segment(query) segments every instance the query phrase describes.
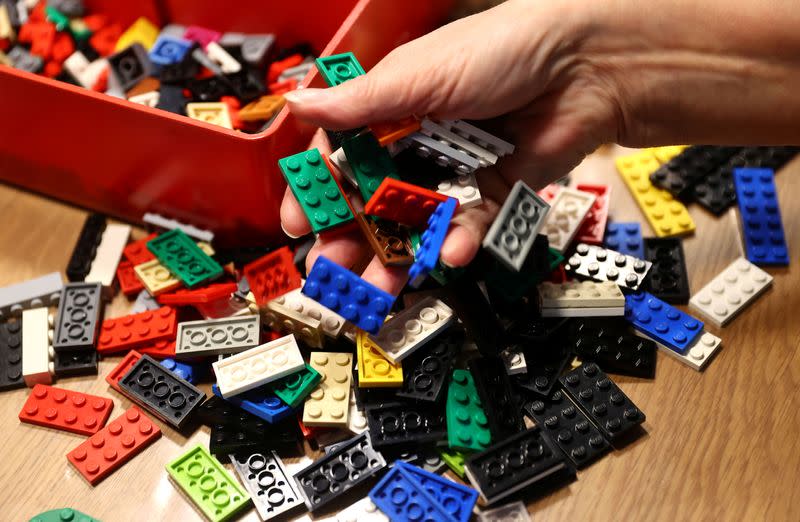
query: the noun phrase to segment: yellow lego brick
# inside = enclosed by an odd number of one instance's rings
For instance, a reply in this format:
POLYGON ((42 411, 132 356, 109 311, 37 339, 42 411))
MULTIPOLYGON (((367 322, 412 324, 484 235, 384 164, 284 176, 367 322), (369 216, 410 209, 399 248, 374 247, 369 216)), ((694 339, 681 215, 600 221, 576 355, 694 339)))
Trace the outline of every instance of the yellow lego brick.
POLYGON ((649 222, 656 236, 661 237, 679 236, 692 233, 695 229, 695 224, 684 205, 675 199, 666 191, 653 186, 650 181, 649 177, 660 165, 653 151, 643 151, 632 155, 618 158, 616 162, 617 169, 649 222))
POLYGON ((224 103, 220 102, 197 102, 195 103, 188 103, 186 107, 187 114, 190 118, 224 127, 229 129, 233 129, 228 106, 224 103))
POLYGON ((154 296, 173 290, 181 286, 181 281, 174 276, 171 272, 158 261, 157 258, 152 260, 135 266, 134 271, 149 293, 154 296))
POLYGON ((682 151, 688 147, 684 145, 676 145, 672 146, 653 147, 644 150, 652 152, 656 158, 658 162, 662 164, 667 162, 682 152, 682 151))
POLYGON ((202 241, 198 241, 196 244, 206 255, 210 256, 214 256, 216 252, 213 248, 210 243, 202 241))
POLYGON ((393 364, 377 349, 375 344, 370 340, 365 332, 359 330, 357 334, 358 382, 358 386, 363 388, 378 387, 400 387, 403 383, 403 375, 401 363, 393 364))
POLYGON ((15 4, 0 4, 0 39, 15 40, 16 34, 10 20, 9 14, 7 10, 9 6, 15 4))
POLYGON ((156 26, 145 17, 140 17, 121 35, 116 44, 115 48, 115 52, 120 51, 135 43, 139 43, 149 51, 159 35, 159 28, 156 26))
POLYGON ((318 386, 305 401, 303 416, 303 423, 307 426, 319 426, 347 428, 349 412, 349 398, 351 391, 352 367, 352 355, 347 353, 319 352, 311 352, 309 364, 323 377, 318 386))

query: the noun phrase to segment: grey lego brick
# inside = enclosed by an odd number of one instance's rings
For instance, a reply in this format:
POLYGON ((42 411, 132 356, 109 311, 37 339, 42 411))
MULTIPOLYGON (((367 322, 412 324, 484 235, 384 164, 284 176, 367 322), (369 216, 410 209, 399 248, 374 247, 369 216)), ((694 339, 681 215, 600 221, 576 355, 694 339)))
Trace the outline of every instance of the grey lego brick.
POLYGON ((0 318, 5 318, 9 316, 19 316, 23 310, 44 306, 55 306, 58 302, 64 285, 60 273, 54 272, 40 277, 12 285, 0 288, 0 318))
POLYGON ((198 240, 210 243, 213 241, 214 235, 212 232, 198 228, 192 225, 186 224, 173 219, 169 219, 157 214, 151 213, 147 213, 143 216, 143 220, 146 224, 165 229, 170 230, 178 228, 191 237, 198 240))
POLYGON ((616 283, 620 286, 632 290, 637 290, 652 266, 651 262, 643 260, 594 245, 587 245, 582 243, 577 245, 575 252, 567 261, 565 267, 566 271, 578 275, 590 278, 596 281, 610 281, 616 283))
POLYGON ((275 43, 275 36, 272 34, 252 34, 246 36, 242 44, 241 49, 242 58, 250 65, 257 67, 263 65, 275 43))
POLYGON ((463 137, 453 132, 426 118, 421 121, 421 128, 420 132, 443 143, 447 143, 451 147, 475 158, 479 161, 480 167, 484 168, 495 164, 498 160, 498 156, 492 152, 463 137))
POLYGON ((470 124, 460 120, 445 120, 440 122, 441 126, 462 137, 494 153, 499 157, 502 157, 513 153, 515 149, 514 145, 470 124))
POLYGON ((266 452, 247 455, 229 455, 230 460, 239 479, 250 494, 261 519, 266 521, 280 516, 304 505, 304 501, 300 495, 292 476, 288 474, 283 464, 275 451, 266 452))
POLYGON ((7 54, 14 67, 18 69, 33 73, 38 73, 43 68, 43 60, 38 56, 32 54, 24 48, 19 46, 14 46, 7 54))
POLYGON ((259 315, 255 315, 198 321, 184 322, 178 324, 176 348, 176 358, 190 358, 223 354, 237 353, 259 345, 260 325, 260 319, 259 315))
POLYGON ((62 290, 54 330, 53 348, 57 352, 91 349, 95 346, 100 325, 102 321, 103 304, 102 299, 103 285, 99 283, 68 283, 62 290))
POLYGON ((497 216, 488 231, 483 243, 483 247, 508 268, 514 271, 520 271, 534 243, 537 234, 544 222, 551 206, 522 181, 517 181, 506 199, 497 216))
POLYGON ((400 141, 404 144, 412 147, 416 150, 417 154, 423 157, 430 157, 437 164, 444 167, 452 168, 458 172, 465 173, 470 173, 480 167, 480 161, 476 158, 449 145, 419 132, 416 132, 401 140, 400 141))
POLYGON ((161 306, 152 295, 151 296, 147 290, 141 290, 131 308, 131 313, 134 314, 150 310, 155 310, 161 307, 161 306))

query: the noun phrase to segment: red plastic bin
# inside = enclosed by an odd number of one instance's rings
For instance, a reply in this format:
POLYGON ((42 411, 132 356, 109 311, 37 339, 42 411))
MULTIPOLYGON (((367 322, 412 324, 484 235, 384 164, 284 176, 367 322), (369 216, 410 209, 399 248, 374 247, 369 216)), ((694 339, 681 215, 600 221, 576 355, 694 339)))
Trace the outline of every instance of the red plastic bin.
MULTIPOLYGON (((282 242, 278 211, 285 185, 276 160, 304 149, 315 129, 299 121, 284 108, 269 129, 259 134, 245 134, 136 104, 0 65, 0 114, 4 115, 0 132, 0 180, 137 223, 145 212, 154 212, 212 230, 223 243, 282 242)), ((419 2, 399 2, 395 0, 316 0, 290 1, 240 0, 232 3, 215 0, 143 0, 131 3, 114 0, 86 0, 89 13, 103 13, 125 26, 143 14, 159 25, 169 22, 205 26, 215 30, 277 34, 278 44, 284 47, 307 41, 324 56, 352 50, 366 69, 372 66, 391 49, 431 29, 444 18, 453 0, 427 0, 419 2)), ((325 86, 316 71, 305 79, 302 85, 325 86)))

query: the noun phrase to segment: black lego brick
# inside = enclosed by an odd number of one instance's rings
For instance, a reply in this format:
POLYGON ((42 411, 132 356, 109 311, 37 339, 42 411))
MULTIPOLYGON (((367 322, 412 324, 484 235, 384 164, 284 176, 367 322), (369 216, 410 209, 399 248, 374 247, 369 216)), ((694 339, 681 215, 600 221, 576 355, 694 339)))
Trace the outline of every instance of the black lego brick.
POLYGON ((504 363, 499 356, 484 356, 469 360, 469 369, 472 376, 485 413, 488 419, 489 427, 493 440, 502 440, 515 434, 524 429, 524 422, 514 395, 511 391, 511 387, 504 363))
POLYGON ((671 304, 684 304, 688 303, 690 295, 688 275, 681 238, 644 238, 644 250, 645 260, 652 262, 653 264, 644 281, 642 289, 671 304))
POLYGON ((81 230, 67 266, 66 273, 68 280, 74 282, 83 281, 90 271, 92 263, 96 254, 96 250, 100 242, 106 226, 106 219, 103 215, 97 214, 90 214, 86 219, 81 230))
POLYGON ((739 150, 735 147, 721 147, 705 145, 695 145, 687 148, 682 152, 661 166, 650 177, 651 182, 656 186, 669 192, 678 199, 686 200, 691 197, 693 187, 724 164, 739 150))
POLYGON ((422 401, 437 402, 445 396, 442 392, 451 372, 455 358, 462 350, 465 340, 465 334, 463 329, 455 325, 425 345, 416 353, 403 362, 404 383, 401 389, 396 392, 397 396, 402 398, 422 401))
POLYGON ((296 447, 301 436, 296 419, 292 416, 274 425, 246 412, 242 411, 243 415, 239 415, 236 423, 212 423, 209 444, 209 450, 212 454, 221 455, 244 453, 248 453, 260 450, 285 450, 296 447))
POLYGON ((94 347, 89 349, 63 352, 53 352, 54 373, 58 377, 89 375, 98 375, 98 355, 94 347))
POLYGON ((444 440, 446 436, 446 421, 443 404, 402 402, 393 402, 380 404, 368 405, 365 414, 367 419, 371 441, 375 448, 395 448, 402 447, 409 448, 419 444, 444 440))
POLYGON ((97 341, 98 331, 102 322, 103 306, 103 289, 101 283, 69 283, 63 287, 54 328, 53 349, 57 352, 94 349, 97 341))
POLYGON ((496 355, 502 350, 501 343, 504 332, 500 322, 488 299, 476 280, 466 275, 447 285, 444 300, 455 312, 465 329, 468 337, 474 342, 480 352, 485 355, 496 355))
POLYGON ((622 318, 575 318, 571 324, 569 344, 571 351, 584 362, 595 362, 603 371, 618 374, 651 379, 655 377, 657 345, 654 341, 635 335, 632 331, 628 322, 622 318))
POLYGON ((21 332, 21 320, 16 320, 3 323, 0 323, 0 391, 24 387, 25 383, 22 376, 22 355, 21 332))
POLYGON ((630 430, 643 423, 646 418, 645 414, 637 407, 633 403, 605 373, 595 363, 584 363, 560 379, 563 390, 569 397, 589 418, 600 430, 606 439, 613 443, 619 439, 630 430))
POLYGON ((532 317, 518 322, 510 327, 507 337, 510 345, 522 348, 526 359, 527 373, 511 376, 512 385, 533 393, 539 397, 548 397, 556 384, 561 373, 573 356, 568 348, 568 320, 564 318, 542 318, 532 317))

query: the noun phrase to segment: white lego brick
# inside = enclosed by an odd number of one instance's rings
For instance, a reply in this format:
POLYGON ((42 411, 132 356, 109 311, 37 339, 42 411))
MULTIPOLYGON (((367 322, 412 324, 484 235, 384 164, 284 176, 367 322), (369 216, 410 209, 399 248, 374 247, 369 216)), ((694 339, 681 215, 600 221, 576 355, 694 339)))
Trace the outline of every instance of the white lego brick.
POLYGON ((95 85, 100 77, 109 67, 108 60, 101 58, 90 62, 81 51, 76 51, 64 61, 63 66, 83 87, 90 89, 95 85))
POLYGON ((341 334, 346 322, 344 318, 331 310, 321 305, 312 299, 302 294, 302 287, 306 282, 303 280, 300 288, 291 291, 273 300, 276 303, 284 306, 305 317, 319 321, 321 331, 327 336, 336 339, 341 334))
POLYGON ((186 26, 180 24, 170 23, 162 28, 159 35, 169 36, 173 38, 177 38, 182 39, 186 31, 186 26))
POLYGON ((596 199, 596 194, 581 191, 564 186, 556 195, 551 204, 551 208, 545 220, 542 231, 548 238, 550 247, 555 249, 563 254, 567 249, 575 236, 586 216, 593 206, 596 199))
POLYGON ((367 430, 368 426, 368 423, 364 412, 359 409, 355 398, 355 394, 351 389, 349 411, 347 426, 347 430, 356 435, 360 434, 367 430))
POLYGON ((209 57, 201 47, 196 47, 191 53, 192 58, 204 67, 212 72, 216 76, 222 76, 223 74, 222 68, 213 60, 209 57))
POLYGON ((624 306, 619 307, 601 307, 595 308, 591 307, 577 308, 560 308, 542 309, 541 316, 550 318, 557 317, 565 318, 576 317, 605 317, 624 316, 624 306))
POLYGON ((454 133, 467 139, 483 148, 495 153, 499 158, 513 153, 515 149, 514 145, 474 126, 461 120, 441 120, 440 125, 454 133))
POLYGON ((702 332, 693 343, 689 346, 683 355, 643 333, 636 331, 636 335, 654 341, 660 351, 669 356, 689 366, 697 371, 702 371, 707 365, 716 353, 722 346, 722 339, 708 332, 702 332))
POLYGON ((464 209, 480 205, 482 202, 482 197, 476 179, 475 174, 472 173, 468 174, 464 174, 452 179, 442 181, 438 184, 436 192, 458 200, 460 208, 464 209))
POLYGON ((340 147, 329 156, 329 158, 336 168, 341 172, 344 177, 354 188, 358 188, 358 183, 342 148, 340 147))
POLYGON ((51 384, 53 371, 50 362, 51 324, 51 318, 48 308, 42 307, 22 311, 22 376, 27 386, 32 387, 36 384, 51 384))
POLYGON ((228 398, 276 380, 305 368, 305 364, 301 353, 293 335, 289 335, 242 352, 212 364, 217 380, 218 387, 223 398, 228 398))
POLYGON ((131 102, 147 106, 153 108, 157 106, 160 99, 160 93, 157 91, 151 91, 140 94, 132 96, 127 100, 131 102))
POLYGON ((205 49, 207 56, 218 65, 224 74, 232 74, 241 71, 241 64, 236 60, 221 46, 216 42, 209 42, 205 49))
POLYGON ((377 508, 369 497, 365 497, 340 512, 336 516, 336 522, 390 522, 390 518, 377 508))
POLYGON ((201 229, 189 224, 182 223, 176 220, 166 218, 158 214, 152 213, 145 213, 142 220, 147 224, 168 230, 178 228, 191 237, 195 239, 209 243, 213 243, 214 234, 209 231, 201 229))
POLYGON ((570 281, 561 283, 542 282, 538 288, 541 299, 543 317, 580 317, 624 315, 625 298, 617 284, 607 281, 602 282, 586 281, 570 281))
POLYGON ((751 263, 741 256, 718 275, 690 299, 690 307, 709 319, 714 324, 721 327, 728 323, 771 285, 773 278, 766 272, 751 263))
POLYGON ((531 518, 528 512, 526 505, 521 500, 495 508, 479 512, 477 518, 477 522, 531 522, 531 518))
POLYGON ((575 252, 567 261, 565 265, 566 271, 598 281, 612 281, 621 287, 636 290, 644 279, 652 266, 651 262, 642 260, 629 255, 625 255, 615 251, 594 245, 587 245, 582 243, 577 245, 575 252))
POLYGON ((447 327, 456 318, 452 309, 439 299, 429 296, 410 307, 402 311, 385 323, 376 336, 371 334, 367 337, 375 344, 377 349, 389 360, 393 363, 398 363, 413 353, 447 327))
POLYGON ((258 346, 260 334, 260 319, 258 315, 218 319, 184 322, 178 324, 176 347, 176 358, 188 358, 237 353, 258 346))
POLYGON ((527 373, 527 364, 525 356, 522 350, 518 348, 508 348, 500 352, 500 356, 504 363, 508 375, 513 375, 527 373))
POLYGON ((319 320, 309 317, 297 312, 291 308, 273 300, 267 304, 267 308, 262 313, 263 318, 266 325, 273 330, 289 334, 293 334, 301 340, 307 345, 314 348, 322 348, 324 343, 321 325, 319 320))
POLYGON ((122 255, 123 249, 127 244, 130 236, 131 228, 129 225, 116 224, 109 224, 104 231, 89 273, 85 278, 85 282, 96 282, 100 283, 105 287, 110 287, 113 283, 116 275, 116 271, 122 255))
POLYGON ((476 158, 479 162, 481 169, 495 164, 498 159, 497 155, 481 147, 476 144, 428 119, 425 118, 421 120, 421 132, 426 135, 465 153, 476 158))
POLYGON ((134 314, 150 310, 157 310, 161 305, 157 302, 155 298, 148 293, 147 290, 141 290, 131 308, 131 313, 134 314))
POLYGON ((448 144, 421 133, 422 132, 416 132, 398 141, 404 147, 410 146, 414 148, 419 156, 432 159, 437 164, 443 167, 448 167, 453 169, 460 173, 470 173, 480 167, 480 163, 478 159, 462 151, 455 148, 448 144))
POLYGON ((0 318, 5 318, 11 316, 18 316, 23 310, 45 306, 54 306, 58 304, 63 286, 63 282, 60 273, 54 272, 40 277, 0 288, 0 318))

